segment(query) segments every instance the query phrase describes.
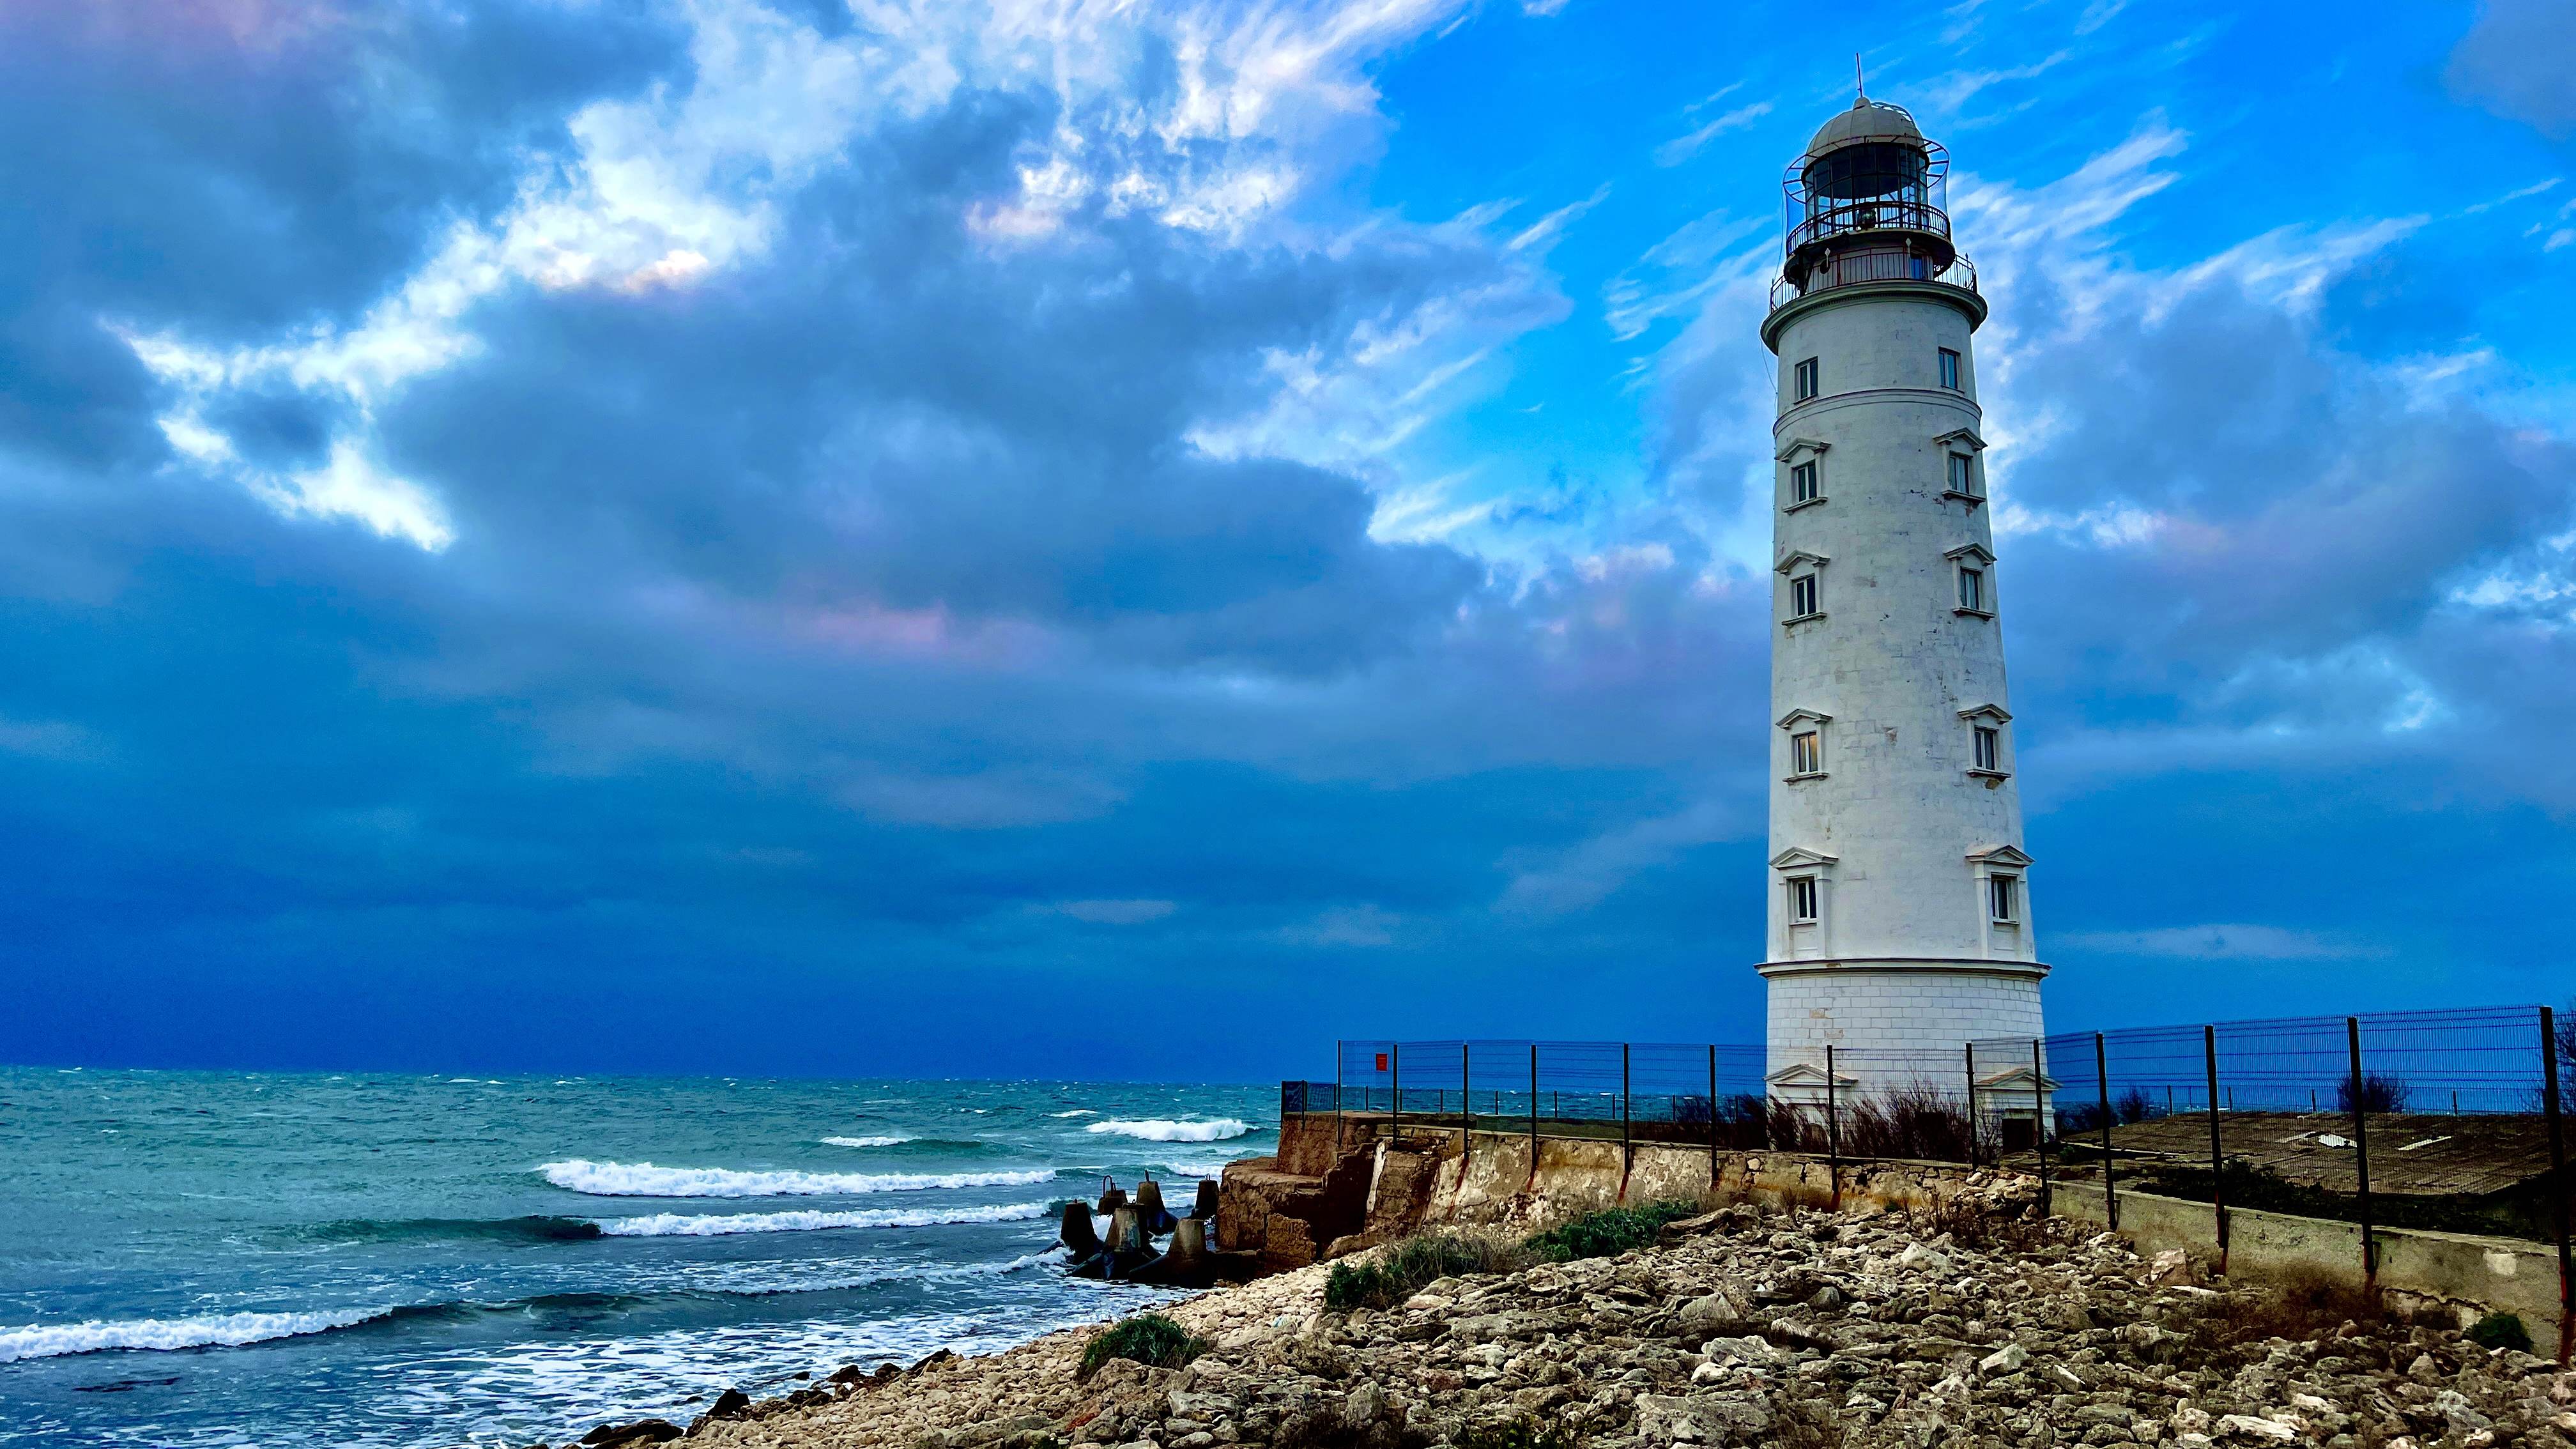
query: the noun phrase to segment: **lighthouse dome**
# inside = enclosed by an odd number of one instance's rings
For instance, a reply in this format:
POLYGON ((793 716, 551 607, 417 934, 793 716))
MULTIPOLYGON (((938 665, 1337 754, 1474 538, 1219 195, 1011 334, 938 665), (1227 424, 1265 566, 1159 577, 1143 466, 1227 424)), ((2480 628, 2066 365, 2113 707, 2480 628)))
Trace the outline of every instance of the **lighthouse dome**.
POLYGON ((1925 143, 1922 133, 1906 109, 1862 96, 1851 107, 1830 119, 1815 133, 1807 148, 1807 156, 1815 156, 1830 150, 1862 142, 1904 142, 1920 149, 1925 143))

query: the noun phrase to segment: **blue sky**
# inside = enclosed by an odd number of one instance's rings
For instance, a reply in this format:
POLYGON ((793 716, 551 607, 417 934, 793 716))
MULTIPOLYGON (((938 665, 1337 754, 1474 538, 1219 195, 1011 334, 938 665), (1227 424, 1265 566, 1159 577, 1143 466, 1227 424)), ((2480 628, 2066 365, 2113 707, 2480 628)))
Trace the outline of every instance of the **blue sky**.
POLYGON ((2566 996, 2576 770, 2576 35, 2536 0, 2343 8, 2058 3, 1840 7, 1461 0, 364 4, 109 0, 0 16, 0 1059, 99 1064, 1263 1078, 1325 1067, 1334 1036, 1457 1034, 1758 1041, 1765 744, 1769 359, 1757 340, 1785 162, 1849 93, 1852 59, 1952 149, 1956 227, 1995 307, 1978 339, 2038 924, 2058 1028, 2566 996))

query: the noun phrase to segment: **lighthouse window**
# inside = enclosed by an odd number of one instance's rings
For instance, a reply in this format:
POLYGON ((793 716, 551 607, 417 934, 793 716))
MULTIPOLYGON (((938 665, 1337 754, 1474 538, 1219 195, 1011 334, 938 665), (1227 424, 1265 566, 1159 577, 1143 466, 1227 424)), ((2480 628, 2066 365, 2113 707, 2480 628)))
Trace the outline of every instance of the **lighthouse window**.
POLYGON ((1959 390, 1961 386, 1960 377, 1961 354, 1956 351, 1944 348, 1938 351, 1940 384, 1944 389, 1959 390))
POLYGON ((1970 497, 1981 496, 1977 485, 1973 458, 1966 454, 1948 453, 1948 486, 1950 492, 1970 497))
POLYGON ((1958 584, 1959 609, 1972 612, 1986 612, 1983 570, 1963 566, 1959 569, 1958 584))
POLYGON ((1791 472, 1793 503, 1803 503, 1813 501, 1820 496, 1820 489, 1817 464, 1811 461, 1793 465, 1791 472))
POLYGON ((1974 730, 1974 768, 1986 771, 2000 771, 2000 734, 1997 728, 1990 726, 1977 726, 1974 730))
POLYGON ((1822 772, 1820 733, 1813 731, 1792 734, 1792 774, 1799 776, 1818 774, 1822 772))
POLYGON ((1814 924, 1818 918, 1818 889, 1815 877, 1792 877, 1786 881, 1788 917, 1792 924, 1814 924))
POLYGON ((1819 576, 1812 574, 1793 577, 1790 581, 1790 617, 1795 618, 1806 618, 1820 613, 1819 576))
POLYGON ((1819 391, 1819 377, 1818 358, 1808 358, 1797 363, 1794 370, 1794 399, 1801 402, 1815 398, 1819 391))
POLYGON ((2007 875, 1995 875, 1988 878, 1988 894, 1991 920, 1997 925, 2014 924, 2018 919, 2018 877, 2007 875))

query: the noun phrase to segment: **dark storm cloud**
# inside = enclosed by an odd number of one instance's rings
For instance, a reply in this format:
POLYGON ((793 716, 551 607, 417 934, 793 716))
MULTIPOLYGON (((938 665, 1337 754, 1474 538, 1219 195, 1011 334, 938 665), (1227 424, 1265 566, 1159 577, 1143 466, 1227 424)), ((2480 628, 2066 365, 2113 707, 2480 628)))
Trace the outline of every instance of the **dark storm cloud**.
POLYGON ((2576 472, 2565 448, 2521 446, 2498 420, 2339 364, 2309 327, 2221 282, 2202 287, 2155 315, 2126 318, 2078 338, 2028 338, 2012 360, 2013 407, 2054 421, 2039 441, 2007 461, 2012 504, 2064 520, 2117 499, 2141 517, 2048 529, 2014 549, 2015 576, 2065 604, 2032 621, 2040 659, 2122 657, 2122 678, 2174 687, 2185 672, 2215 684, 2255 660, 2309 658, 2359 640, 2402 638, 2420 628, 2475 571, 2504 562, 2539 533, 2565 525, 2576 472), (2101 545, 2093 533, 2144 530, 2136 546, 2101 545))
POLYGON ((2576 129, 2576 33, 2563 6, 2548 0, 2484 0, 2477 19, 2451 55, 2446 78, 2454 93, 2501 114, 2528 123, 2552 138, 2564 138, 2576 129))
POLYGON ((1337 349, 1358 322, 1407 313, 1440 291, 1489 280, 1490 256, 1396 237, 1330 260, 1277 247, 1211 249, 1148 218, 1091 218, 1078 239, 996 252, 967 231, 968 211, 1017 185, 1009 161, 1054 121, 1027 98, 975 96, 853 149, 848 166, 806 193, 766 259, 680 299, 589 293, 514 297, 488 308, 482 357, 422 383, 385 415, 397 463, 437 487, 475 549, 542 546, 550 572, 668 572, 745 598, 780 596, 817 609, 857 604, 1060 622, 1140 657, 1166 662, 1233 659, 1307 674, 1399 648, 1477 585, 1479 570, 1444 547, 1383 547, 1366 536, 1372 500, 1354 480, 1290 462, 1207 458, 1184 441, 1193 420, 1252 406, 1263 351, 1337 349))
POLYGON ((525 146, 553 141, 573 103, 633 86, 672 57, 670 31, 627 14, 494 5, 431 9, 266 3, 177 7, 113 0, 105 4, 8 6, 0 16, 0 190, 10 201, 0 212, 0 313, 0 446, 28 447, 98 466, 133 466, 161 452, 148 420, 148 376, 102 321, 149 330, 182 322, 200 340, 257 342, 362 308, 430 246, 446 220, 481 214, 508 197, 525 146))

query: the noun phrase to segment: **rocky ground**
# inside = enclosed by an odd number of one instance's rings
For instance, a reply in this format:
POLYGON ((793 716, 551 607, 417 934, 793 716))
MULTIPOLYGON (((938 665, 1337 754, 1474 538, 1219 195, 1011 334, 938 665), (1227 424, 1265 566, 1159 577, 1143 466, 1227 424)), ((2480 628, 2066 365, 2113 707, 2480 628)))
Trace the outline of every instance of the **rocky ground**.
POLYGON ((1662 1245, 1622 1255, 1438 1282, 1392 1310, 1325 1311, 1323 1266, 1194 1297, 1169 1311, 1213 1346, 1178 1372, 1119 1361, 1077 1382, 1087 1332, 1057 1334, 1007 1353, 843 1379, 691 1426, 688 1448, 1042 1449, 1071 1444, 1184 1449, 1240 1444, 1398 1449, 1447 1443, 1485 1449, 1588 1443, 1611 1449, 1752 1445, 2301 1444, 2406 1449, 2576 1445, 2576 1376, 2539 1357, 2467 1343, 2454 1326, 2383 1321, 2357 1303, 2252 1284, 2200 1284, 2178 1254, 2147 1262, 2116 1239, 2058 1222, 1965 1213, 1940 1221, 1733 1208, 1666 1228, 1662 1245))

